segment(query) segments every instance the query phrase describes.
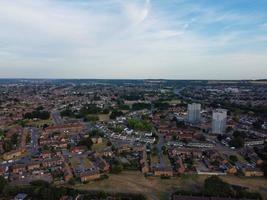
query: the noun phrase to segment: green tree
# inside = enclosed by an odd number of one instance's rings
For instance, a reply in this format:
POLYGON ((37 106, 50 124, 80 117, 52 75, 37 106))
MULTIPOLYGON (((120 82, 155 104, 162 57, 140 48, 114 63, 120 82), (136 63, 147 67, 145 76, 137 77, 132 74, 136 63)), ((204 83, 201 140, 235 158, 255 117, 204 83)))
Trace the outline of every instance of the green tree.
POLYGON ((71 178, 68 182, 68 184, 73 185, 75 185, 75 178, 71 178))
POLYGON ((230 155, 229 158, 230 162, 234 164, 234 162, 235 164, 238 160, 237 156, 233 155, 230 155))
POLYGON ((99 117, 96 115, 88 115, 84 118, 85 120, 86 121, 95 122, 99 120, 99 117))
POLYGON ((11 142, 14 146, 15 145, 18 143, 18 135, 19 134, 15 133, 11 136, 11 142))
POLYGON ((229 197, 233 196, 233 192, 229 184, 223 181, 217 176, 211 176, 205 180, 204 187, 204 194, 208 196, 214 196, 225 197, 229 197))
POLYGON ((265 161, 262 165, 262 169, 264 173, 264 176, 267 177, 267 161, 265 161))
POLYGON ((12 146, 13 146, 10 140, 5 140, 3 144, 3 148, 5 152, 8 152, 12 150, 12 146))
POLYGON ((261 129, 263 124, 264 124, 264 121, 262 120, 258 120, 254 122, 253 125, 255 129, 261 129))
POLYGON ((145 120, 133 119, 129 119, 128 122, 128 126, 133 129, 135 130, 144 131, 152 131, 153 127, 151 123, 145 120))
POLYGON ((27 144, 31 142, 31 135, 28 133, 26 137, 26 142, 27 144))
POLYGON ((111 167, 111 173, 118 174, 122 172, 123 170, 123 165, 119 164, 113 164, 111 167))
POLYGON ((86 138, 83 138, 83 139, 79 141, 78 146, 85 146, 89 149, 91 149, 91 148, 93 144, 90 137, 86 138))
POLYGON ((23 127, 25 127, 27 123, 26 120, 19 120, 15 122, 17 123, 17 124, 23 127))
POLYGON ((149 103, 134 103, 132 106, 132 110, 140 110, 147 109, 151 109, 151 104, 149 103))
POLYGON ((4 189, 8 183, 6 179, 2 176, 0 176, 0 193, 1 195, 4 189))
POLYGON ((240 136, 233 138, 229 143, 229 145, 232 147, 238 148, 242 148, 244 145, 244 139, 241 137, 240 136))
POLYGON ((104 136, 103 132, 98 129, 94 129, 90 132, 90 136, 98 136, 103 137, 104 136))
POLYGON ((112 111, 110 115, 110 119, 117 119, 115 118, 119 117, 123 115, 123 112, 115 109, 115 110, 112 111))
POLYGON ((75 117, 75 113, 72 111, 70 107, 67 107, 67 108, 61 111, 60 114, 63 118, 65 116, 68 117, 75 117))
POLYGON ((5 136, 4 131, 0 129, 0 139, 1 141, 4 137, 5 136))
POLYGON ((120 106, 119 104, 119 109, 122 110, 130 110, 130 107, 126 104, 121 104, 120 106))
POLYGON ((87 117, 85 116, 92 114, 90 115, 95 115, 100 113, 101 111, 101 109, 94 104, 87 104, 83 106, 79 112, 78 117, 87 117))
POLYGON ((162 146, 162 148, 161 149, 164 154, 167 154, 167 150, 166 146, 162 146))
POLYGON ((110 110, 108 108, 104 108, 102 111, 103 114, 109 114, 110 110))

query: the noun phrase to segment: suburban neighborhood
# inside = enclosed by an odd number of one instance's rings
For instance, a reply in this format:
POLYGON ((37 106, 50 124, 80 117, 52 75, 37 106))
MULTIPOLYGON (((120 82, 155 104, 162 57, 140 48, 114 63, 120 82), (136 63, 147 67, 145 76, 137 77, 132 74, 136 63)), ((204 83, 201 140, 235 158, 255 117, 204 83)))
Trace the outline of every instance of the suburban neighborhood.
MULTIPOLYGON (((229 199, 264 199, 267 194, 266 180, 267 168, 267 92, 266 83, 248 82, 242 85, 238 82, 209 82, 150 80, 139 81, 67 80, 58 81, 48 80, 0 80, 0 177, 11 187, 25 187, 39 181, 59 187, 66 187, 76 189, 90 190, 92 185, 100 184, 111 180, 113 176, 127 176, 127 173, 135 173, 149 183, 149 181, 173 182, 172 186, 163 195, 174 200, 187 199, 229 199), (229 182, 230 194, 216 194, 213 198, 211 193, 206 197, 195 197, 197 193, 202 194, 199 185, 195 185, 186 196, 181 196, 184 192, 176 188, 175 181, 182 180, 186 177, 206 177, 205 183, 216 177, 221 177, 230 180, 240 179, 240 185, 229 182), (257 188, 245 184, 241 181, 250 179, 260 183, 257 188), (243 196, 238 196, 236 186, 243 192, 243 196)), ((21 199, 32 198, 25 192, 19 192, 15 194, 3 187, 0 191, 10 195, 22 195, 21 199)), ((59 199, 83 199, 83 195, 78 192, 76 196, 64 195, 59 199)), ((159 199, 145 191, 144 196, 150 199, 159 199)), ((109 188, 102 188, 98 190, 109 191, 109 188)), ((122 187, 120 192, 128 191, 122 187)), ((225 184, 221 179, 212 181, 220 181, 225 184)))

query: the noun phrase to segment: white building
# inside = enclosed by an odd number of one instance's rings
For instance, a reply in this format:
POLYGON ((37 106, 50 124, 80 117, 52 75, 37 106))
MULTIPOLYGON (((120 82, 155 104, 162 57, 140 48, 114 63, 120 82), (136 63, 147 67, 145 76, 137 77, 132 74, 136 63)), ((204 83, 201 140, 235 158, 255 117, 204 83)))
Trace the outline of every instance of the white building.
POLYGON ((227 110, 223 109, 217 109, 213 111, 212 118, 212 133, 219 134, 224 134, 226 129, 227 115, 227 110))
POLYGON ((200 115, 201 109, 201 104, 195 103, 191 103, 193 104, 188 104, 188 122, 193 123, 199 123, 201 119, 201 113, 200 115))

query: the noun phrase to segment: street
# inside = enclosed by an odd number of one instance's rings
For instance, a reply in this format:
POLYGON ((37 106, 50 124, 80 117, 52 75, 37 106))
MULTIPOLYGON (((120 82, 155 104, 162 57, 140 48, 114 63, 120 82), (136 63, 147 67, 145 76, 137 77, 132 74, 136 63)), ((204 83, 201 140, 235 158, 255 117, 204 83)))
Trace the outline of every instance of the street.
POLYGON ((60 115, 59 111, 56 110, 51 112, 51 116, 55 125, 60 125, 64 124, 64 122, 61 116, 60 115))

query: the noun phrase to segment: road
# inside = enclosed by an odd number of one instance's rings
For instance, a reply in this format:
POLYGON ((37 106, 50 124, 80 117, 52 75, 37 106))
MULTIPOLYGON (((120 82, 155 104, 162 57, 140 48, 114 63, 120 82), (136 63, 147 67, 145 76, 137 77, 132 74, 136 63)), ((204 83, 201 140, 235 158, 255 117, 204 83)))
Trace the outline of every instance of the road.
POLYGON ((38 151, 39 146, 38 141, 40 136, 39 131, 37 128, 32 128, 30 129, 31 137, 31 144, 29 148, 29 151, 31 155, 33 155, 39 152, 38 151))
POLYGON ((60 125, 64 124, 64 122, 59 112, 60 111, 54 110, 56 111, 52 111, 51 116, 55 125, 60 125))
POLYGON ((160 165, 159 163, 160 167, 165 167, 166 165, 164 158, 164 156, 162 150, 163 145, 164 147, 165 140, 163 135, 162 134, 158 134, 159 138, 159 140, 157 146, 158 155, 160 163, 160 165))
POLYGON ((181 92, 187 87, 182 87, 184 88, 176 89, 172 92, 174 92, 174 94, 178 95, 181 99, 186 100, 190 100, 196 102, 201 102, 201 101, 197 99, 193 99, 192 97, 188 97, 181 94, 181 92))

